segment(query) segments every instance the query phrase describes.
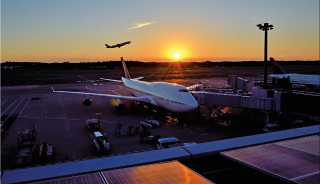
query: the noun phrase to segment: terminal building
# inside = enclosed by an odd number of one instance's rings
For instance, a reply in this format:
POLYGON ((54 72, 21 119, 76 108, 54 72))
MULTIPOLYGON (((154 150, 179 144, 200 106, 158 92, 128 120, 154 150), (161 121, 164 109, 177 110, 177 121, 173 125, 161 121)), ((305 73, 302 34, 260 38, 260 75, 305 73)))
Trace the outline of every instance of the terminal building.
POLYGON ((241 108, 253 110, 252 114, 257 110, 265 113, 265 123, 269 125, 269 116, 271 112, 278 113, 292 113, 299 114, 315 121, 320 121, 318 109, 312 104, 320 104, 320 93, 312 92, 311 93, 300 89, 304 87, 300 84, 292 84, 288 78, 284 78, 280 79, 272 78, 272 82, 269 83, 267 88, 260 87, 262 81, 249 81, 239 77, 232 76, 228 78, 228 83, 233 89, 205 89, 201 91, 193 91, 192 93, 200 105, 203 105, 210 109, 218 106, 222 106, 236 108, 241 108))

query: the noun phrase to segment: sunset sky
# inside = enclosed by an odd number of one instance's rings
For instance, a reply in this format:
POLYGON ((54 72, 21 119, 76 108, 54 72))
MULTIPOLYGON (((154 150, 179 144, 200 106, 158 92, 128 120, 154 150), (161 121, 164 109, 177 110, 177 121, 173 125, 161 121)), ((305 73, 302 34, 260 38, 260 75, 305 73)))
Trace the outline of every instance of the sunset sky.
POLYGON ((126 60, 153 61, 231 61, 264 60, 264 33, 255 25, 267 22, 273 25, 274 29, 268 32, 268 57, 273 57, 277 60, 319 60, 319 0, 268 0, 163 0, 159 1, 149 0, 111 1, 65 0, 1 0, 1 62, 12 61, 59 62, 85 62, 119 60, 121 56, 126 60), (131 44, 119 48, 107 49, 104 44, 113 45, 131 40, 131 44))

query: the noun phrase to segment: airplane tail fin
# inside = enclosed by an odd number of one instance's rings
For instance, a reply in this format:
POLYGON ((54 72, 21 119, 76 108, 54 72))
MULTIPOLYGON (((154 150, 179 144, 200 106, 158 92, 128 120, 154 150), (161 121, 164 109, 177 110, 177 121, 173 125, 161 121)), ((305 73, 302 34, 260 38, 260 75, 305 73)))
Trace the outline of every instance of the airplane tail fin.
POLYGON ((284 70, 280 67, 280 65, 275 61, 273 57, 270 57, 270 59, 273 69, 273 73, 276 74, 285 74, 284 70))
POLYGON ((107 44, 104 45, 108 48, 109 48, 111 47, 107 44))
POLYGON ((130 76, 128 71, 124 60, 123 61, 123 57, 121 57, 122 67, 123 71, 122 69, 124 77, 125 78, 130 79, 130 76))

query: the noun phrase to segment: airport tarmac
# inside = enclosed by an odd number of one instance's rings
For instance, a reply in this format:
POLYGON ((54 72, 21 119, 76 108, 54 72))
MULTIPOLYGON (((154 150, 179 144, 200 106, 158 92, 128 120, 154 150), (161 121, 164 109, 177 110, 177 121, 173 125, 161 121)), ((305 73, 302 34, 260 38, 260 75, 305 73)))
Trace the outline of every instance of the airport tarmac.
MULTIPOLYGON (((108 156, 134 153, 156 149, 156 143, 140 143, 140 135, 117 137, 114 133, 118 122, 132 124, 136 124, 153 115, 154 118, 160 122, 160 126, 148 130, 153 135, 159 135, 163 138, 168 137, 176 137, 183 142, 193 142, 200 143, 250 135, 252 133, 230 126, 223 126, 213 121, 207 121, 211 112, 203 106, 200 110, 200 116, 195 113, 183 114, 179 116, 183 121, 178 123, 168 122, 167 116, 172 116, 170 114, 154 112, 158 109, 140 107, 130 108, 130 101, 123 101, 127 107, 124 112, 118 112, 111 104, 111 99, 103 97, 91 96, 92 102, 91 106, 87 107, 82 104, 83 95, 64 94, 52 92, 52 86, 55 90, 76 91, 98 93, 129 95, 124 89, 122 84, 91 79, 83 77, 73 83, 67 84, 40 85, 10 86, 1 87, 1 120, 4 125, 4 131, 1 135, 1 170, 40 165, 51 164, 62 162, 89 159, 108 156), (17 139, 18 137, 17 131, 31 127, 37 125, 37 141, 38 145, 33 155, 32 163, 29 165, 12 166, 11 161, 18 143, 17 139), (98 152, 85 129, 85 117, 89 119, 96 118, 100 115, 102 116, 101 124, 111 144, 111 150, 106 152, 98 152), (40 141, 52 143, 53 147, 53 157, 45 159, 39 158, 38 154, 40 141)), ((227 84, 227 78, 215 78, 213 79, 202 79, 203 84, 215 87, 220 87, 227 84)), ((172 79, 165 82, 173 82, 187 86, 195 84, 199 81, 194 79, 186 80, 182 79, 172 79)), ((126 128, 121 130, 126 133, 126 128)))

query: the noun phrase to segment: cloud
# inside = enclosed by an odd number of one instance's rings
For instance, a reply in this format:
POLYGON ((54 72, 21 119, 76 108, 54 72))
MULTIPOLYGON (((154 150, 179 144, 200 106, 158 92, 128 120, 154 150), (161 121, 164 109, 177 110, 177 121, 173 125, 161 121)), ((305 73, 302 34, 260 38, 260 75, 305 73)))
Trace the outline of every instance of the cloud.
POLYGON ((255 20, 257 18, 252 18, 252 20, 255 20))
POLYGON ((143 27, 151 24, 156 23, 155 20, 154 22, 150 22, 138 23, 134 23, 135 26, 130 28, 127 29, 134 29, 143 27))

